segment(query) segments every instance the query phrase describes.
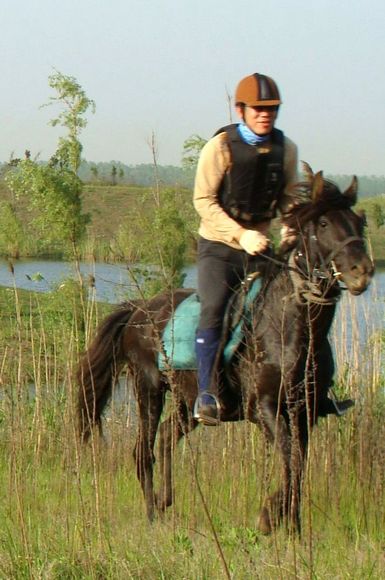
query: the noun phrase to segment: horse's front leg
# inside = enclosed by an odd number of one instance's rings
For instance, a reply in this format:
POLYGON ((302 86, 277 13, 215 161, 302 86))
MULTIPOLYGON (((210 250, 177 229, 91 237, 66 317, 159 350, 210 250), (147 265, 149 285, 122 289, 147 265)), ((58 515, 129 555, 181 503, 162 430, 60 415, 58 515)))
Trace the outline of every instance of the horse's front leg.
POLYGON ((290 414, 291 447, 290 452, 290 463, 288 485, 287 522, 290 530, 296 532, 301 532, 301 521, 300 517, 302 490, 303 477, 307 451, 308 437, 308 422, 306 410, 299 412, 295 408, 290 414))
POLYGON ((161 474, 159 491, 157 495, 157 508, 163 511, 168 507, 172 505, 174 496, 173 488, 172 469, 172 462, 174 449, 181 438, 194 429, 198 424, 189 413, 187 406, 183 403, 176 403, 177 409, 160 425, 159 444, 159 461, 161 474))
POLYGON ((259 417, 264 433, 271 444, 279 450, 283 461, 282 478, 282 485, 275 493, 268 497, 263 506, 260 513, 258 527, 263 534, 270 534, 283 520, 289 528, 296 531, 300 532, 300 507, 301 487, 303 468, 307 439, 306 433, 301 429, 294 427, 298 422, 294 421, 295 417, 291 415, 283 415, 278 413, 276 404, 267 399, 260 402, 259 407, 259 417))
POLYGON ((283 477, 282 484, 279 490, 267 498, 260 512, 258 527, 261 532, 265 534, 270 534, 274 528, 278 526, 287 512, 290 472, 290 436, 287 423, 282 415, 278 414, 276 405, 268 399, 259 402, 258 409, 258 418, 266 439, 271 443, 273 447, 279 450, 283 460, 283 477))

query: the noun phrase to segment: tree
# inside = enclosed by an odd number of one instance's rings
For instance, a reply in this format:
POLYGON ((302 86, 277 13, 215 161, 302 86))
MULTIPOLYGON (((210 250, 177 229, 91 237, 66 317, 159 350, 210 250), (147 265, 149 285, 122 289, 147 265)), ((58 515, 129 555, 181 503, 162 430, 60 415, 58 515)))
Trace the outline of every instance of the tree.
POLYGON ((385 224, 385 212, 383 208, 380 204, 375 202, 372 207, 372 213, 374 222, 377 229, 378 229, 385 224))
POLYGON ((99 173, 98 168, 94 163, 90 168, 90 170, 94 180, 97 181, 98 179, 99 173))
POLYGON ((113 186, 116 185, 117 181, 117 175, 118 171, 116 165, 113 163, 111 170, 111 174, 112 184, 113 186))
POLYGON ((89 216, 83 213, 81 201, 82 183, 75 173, 65 168, 40 163, 30 159, 24 159, 7 172, 5 179, 7 184, 17 199, 24 199, 28 206, 30 218, 26 228, 30 234, 39 236, 41 249, 45 249, 48 253, 53 249, 60 250, 66 253, 77 245, 84 235, 89 216))
POLYGON ((87 123, 83 116, 90 107, 94 111, 94 102, 90 100, 75 79, 56 71, 49 79, 49 85, 57 91, 56 97, 51 97, 51 101, 61 103, 64 109, 49 123, 53 126, 59 124, 68 129, 68 137, 60 137, 57 149, 47 165, 31 159, 30 151, 26 152, 25 159, 12 160, 5 178, 7 183, 17 199, 24 199, 30 214, 29 226, 34 230, 47 250, 60 248, 67 252, 69 248, 76 254, 77 245, 85 233, 89 216, 82 212, 81 194, 83 185, 77 174, 80 165, 82 145, 79 140, 79 134, 87 123))
POLYGON ((130 223, 122 225, 119 233, 120 245, 128 247, 130 251, 142 265, 137 269, 130 270, 141 293, 147 296, 151 296, 165 289, 170 289, 182 286, 185 275, 183 269, 186 263, 186 256, 191 236, 187 222, 182 215, 181 200, 178 192, 170 189, 160 189, 155 200, 152 192, 145 192, 130 223), (145 263, 147 268, 142 267, 145 263))
POLYGON ((0 204, 0 253, 9 257, 18 258, 21 252, 23 241, 23 226, 13 206, 9 202, 1 201, 0 204))
POLYGON ((49 106, 55 104, 61 105, 62 109, 58 115, 49 122, 53 126, 59 125, 68 129, 68 135, 59 139, 58 147, 55 154, 51 159, 52 164, 58 164, 71 170, 77 174, 81 161, 82 146, 79 140, 79 136, 82 129, 86 128, 87 122, 84 116, 90 109, 93 114, 95 111, 95 105, 94 101, 88 98, 85 92, 74 77, 65 75, 56 70, 49 78, 49 86, 56 91, 56 95, 50 98, 50 102, 42 106, 49 106))
POLYGON ((190 169, 195 170, 197 165, 200 153, 203 147, 208 141, 196 134, 194 134, 184 141, 183 147, 182 162, 182 167, 185 169, 190 169))

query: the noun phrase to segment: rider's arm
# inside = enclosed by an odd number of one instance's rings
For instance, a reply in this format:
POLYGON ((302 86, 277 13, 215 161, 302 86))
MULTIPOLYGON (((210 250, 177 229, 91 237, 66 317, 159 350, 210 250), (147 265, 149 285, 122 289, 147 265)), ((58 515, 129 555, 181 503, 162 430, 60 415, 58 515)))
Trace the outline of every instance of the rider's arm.
POLYGON ((196 210, 201 218, 201 222, 199 230, 200 235, 208 239, 222 241, 231 245, 237 245, 240 237, 245 230, 221 208, 218 197, 221 184, 225 174, 229 167, 230 163, 230 155, 226 140, 225 134, 221 133, 208 141, 203 148, 198 163, 195 180, 193 202, 196 210))
POLYGON ((285 137, 284 146, 284 166, 285 188, 279 199, 278 207, 281 214, 284 214, 299 202, 294 192, 293 186, 298 182, 298 149, 294 142, 287 137, 285 137))

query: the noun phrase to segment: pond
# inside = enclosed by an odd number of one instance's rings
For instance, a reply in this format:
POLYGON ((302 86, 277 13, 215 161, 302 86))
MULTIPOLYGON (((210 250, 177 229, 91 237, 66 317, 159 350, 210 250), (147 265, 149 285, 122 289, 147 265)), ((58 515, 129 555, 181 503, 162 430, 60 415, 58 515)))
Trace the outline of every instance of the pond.
MULTIPOLYGON (((375 278, 367 292, 358 297, 352 297, 346 292, 341 300, 336 317, 335 328, 341 334, 342 326, 350 341, 357 324, 359 329, 359 340, 364 346, 373 332, 383 329, 385 321, 385 270, 377 270, 375 278)), ((0 260, 0 286, 14 286, 23 289, 44 292, 50 291, 57 284, 69 277, 76 279, 77 275, 73 264, 60 261, 36 260, 19 260, 14 263, 14 274, 11 273, 8 263, 0 260)), ((135 287, 134 282, 130 279, 129 267, 122 265, 114 265, 103 263, 84 263, 79 264, 82 276, 86 277, 92 275, 95 280, 95 295, 97 300, 116 304, 125 300, 131 295, 135 287)), ((185 269, 186 277, 184 287, 196 287, 196 268, 193 264, 185 269)))

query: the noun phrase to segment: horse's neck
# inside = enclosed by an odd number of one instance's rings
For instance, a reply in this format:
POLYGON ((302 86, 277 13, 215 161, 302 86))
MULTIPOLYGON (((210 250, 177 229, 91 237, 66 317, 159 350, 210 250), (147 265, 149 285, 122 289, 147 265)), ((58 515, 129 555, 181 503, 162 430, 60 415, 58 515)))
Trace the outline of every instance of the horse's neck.
POLYGON ((273 279, 266 285, 264 294, 265 296, 264 302, 261 306, 261 315, 268 318, 272 316, 269 304, 275 305, 274 312, 274 317, 282 323, 282 325, 291 323, 289 318, 297 321, 297 327, 301 329, 300 331, 321 338, 326 336, 330 330, 335 313, 336 303, 320 303, 307 301, 299 296, 298 289, 291 273, 289 269, 281 269, 273 279))

